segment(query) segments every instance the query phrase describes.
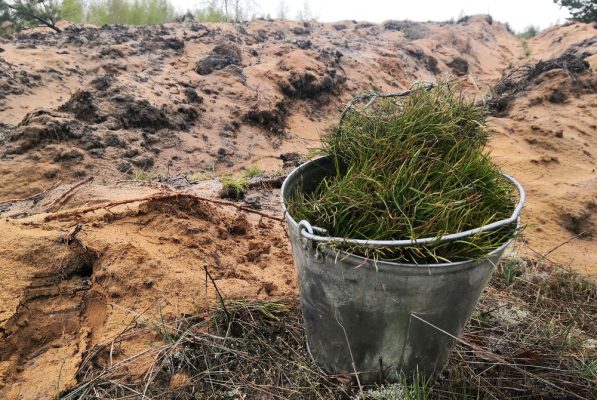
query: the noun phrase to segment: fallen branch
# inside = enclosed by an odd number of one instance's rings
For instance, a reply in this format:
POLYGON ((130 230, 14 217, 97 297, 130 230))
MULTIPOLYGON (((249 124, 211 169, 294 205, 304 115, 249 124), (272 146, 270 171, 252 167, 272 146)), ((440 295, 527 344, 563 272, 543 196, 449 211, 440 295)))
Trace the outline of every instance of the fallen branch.
POLYGON ((51 213, 44 217, 44 221, 46 222, 67 217, 76 216, 82 214, 92 212, 101 209, 108 209, 116 206, 139 202, 165 200, 177 198, 189 198, 226 206, 231 206, 239 210, 259 215, 263 217, 279 221, 284 221, 282 217, 273 216, 245 206, 228 201, 209 198, 204 197, 189 193, 179 192, 175 192, 173 193, 161 193, 144 197, 122 200, 99 204, 83 208, 56 213, 51 213))
POLYGON ((89 177, 82 180, 75 184, 60 196, 47 206, 46 211, 45 209, 46 212, 51 211, 52 208, 60 203, 64 203, 76 189, 85 184, 88 183, 92 182, 94 178, 93 177, 89 177))
POLYGON ((61 184, 61 181, 58 181, 47 189, 43 191, 28 197, 19 199, 12 199, 8 200, 0 201, 0 205, 25 201, 34 200, 39 197, 44 197, 42 196, 46 194, 51 190, 52 190, 61 184))

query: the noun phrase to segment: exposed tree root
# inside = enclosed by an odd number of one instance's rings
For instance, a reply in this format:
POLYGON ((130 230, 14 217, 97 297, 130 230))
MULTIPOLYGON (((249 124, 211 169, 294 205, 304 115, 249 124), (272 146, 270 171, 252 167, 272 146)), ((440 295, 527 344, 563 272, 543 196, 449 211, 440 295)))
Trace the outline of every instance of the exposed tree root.
POLYGON ((283 221, 282 217, 273 216, 233 202, 203 197, 194 194, 182 192, 175 192, 173 193, 161 193, 143 197, 135 198, 104 203, 82 208, 56 213, 51 213, 44 217, 44 222, 76 216, 86 213, 93 212, 102 209, 106 209, 107 210, 116 206, 121 205, 139 202, 164 200, 178 198, 189 198, 221 205, 234 207, 239 210, 259 215, 263 217, 278 221, 283 221))

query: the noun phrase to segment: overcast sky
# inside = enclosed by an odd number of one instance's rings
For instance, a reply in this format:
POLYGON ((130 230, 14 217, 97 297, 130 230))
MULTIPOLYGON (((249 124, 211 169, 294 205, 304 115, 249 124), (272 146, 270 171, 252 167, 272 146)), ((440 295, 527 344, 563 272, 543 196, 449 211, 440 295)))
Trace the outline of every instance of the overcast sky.
MULTIPOLYGON (((542 29, 558 22, 562 24, 569 15, 566 9, 561 9, 550 0, 420 0, 312 0, 308 1, 313 14, 321 22, 332 22, 346 19, 377 22, 389 19, 408 19, 418 21, 441 21, 453 18, 457 19, 461 13, 465 15, 480 14, 490 14, 497 20, 509 23, 515 31, 520 31, 530 25, 537 25, 542 29)), ((277 16, 282 0, 240 0, 254 4, 254 14, 259 15, 269 14, 273 17, 277 16)), ((179 10, 194 9, 206 4, 207 0, 172 0, 179 10)), ((303 7, 304 0, 283 0, 289 10, 288 17, 295 18, 297 11, 303 7)))

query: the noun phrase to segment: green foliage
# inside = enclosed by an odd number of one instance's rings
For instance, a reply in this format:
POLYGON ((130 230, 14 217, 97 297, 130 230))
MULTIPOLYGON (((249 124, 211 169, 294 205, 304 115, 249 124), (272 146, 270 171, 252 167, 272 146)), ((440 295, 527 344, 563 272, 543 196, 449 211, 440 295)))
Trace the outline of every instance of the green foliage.
POLYGON ((114 24, 145 25, 165 23, 174 19, 175 11, 173 6, 169 0, 96 0, 89 5, 87 16, 87 21, 95 25, 114 24))
POLYGON ((63 0, 60 9, 60 15, 62 19, 66 20, 71 22, 78 23, 84 22, 84 17, 83 6, 81 0, 63 0))
POLYGON ((529 45, 527 40, 523 40, 522 44, 523 46, 523 58, 527 58, 531 55, 532 51, 529 45))
MULTIPOLYGON (((371 108, 352 109, 346 113, 341 125, 322 138, 322 153, 329 155, 335 166, 334 174, 323 179, 313 193, 298 192, 288 203, 289 212, 297 221, 304 219, 316 226, 327 229, 330 236, 370 240, 391 240, 433 237, 469 230, 510 217, 514 207, 512 189, 483 148, 487 140, 484 109, 456 94, 444 83, 431 91, 419 90, 400 100, 378 100, 371 108)), ((407 262, 426 263, 461 260, 482 257, 511 238, 516 228, 512 226, 491 231, 485 231, 461 240, 398 248, 380 248, 340 245, 340 247, 366 257, 370 256, 407 262)))
POLYGON ((523 275, 526 269, 527 265, 526 261, 515 254, 510 254, 503 257, 498 267, 498 271, 500 272, 508 286, 514 284, 517 278, 523 275))
POLYGON ((232 21, 239 22, 248 20, 256 5, 255 0, 208 0, 205 6, 196 12, 196 20, 203 22, 223 22, 232 21))
POLYGON ((224 22, 228 20, 228 19, 224 11, 218 4, 218 0, 210 0, 207 6, 198 10, 195 16, 197 21, 202 22, 224 22))
POLYGON ((575 368, 578 370, 582 377, 588 380, 597 380, 597 359, 589 360, 585 360, 583 359, 574 363, 575 368))
POLYGON ((259 175, 263 173, 263 171, 259 166, 254 164, 246 168, 244 173, 244 177, 248 179, 252 178, 259 175))
POLYGON ((10 31, 19 31, 24 28, 39 26, 47 26, 57 32, 62 32, 55 24, 60 18, 60 8, 58 4, 55 0, 0 0, 0 22, 3 26, 0 30, 0 34, 10 33, 10 31))
POLYGON ((248 182, 246 178, 240 178, 236 179, 232 177, 223 177, 222 180, 223 187, 220 195, 225 198, 242 199, 248 189, 248 182))
POLYGON ((597 22, 597 2, 594 0, 554 0, 554 3, 558 4, 561 7, 566 7, 570 13, 572 17, 571 19, 576 21, 588 23, 597 22))
POLYGON ((540 30, 538 26, 530 25, 529 25, 526 29, 517 35, 517 36, 522 39, 529 39, 536 36, 539 32, 540 30))

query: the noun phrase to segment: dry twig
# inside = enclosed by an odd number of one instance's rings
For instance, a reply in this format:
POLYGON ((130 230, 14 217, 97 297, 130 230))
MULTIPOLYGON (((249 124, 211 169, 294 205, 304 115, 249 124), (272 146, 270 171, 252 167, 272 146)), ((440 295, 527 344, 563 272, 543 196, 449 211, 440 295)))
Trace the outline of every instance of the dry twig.
POLYGON ((160 193, 143 197, 115 201, 67 211, 56 213, 50 213, 44 217, 44 222, 66 218, 96 211, 102 209, 108 209, 121 205, 139 202, 165 200, 179 198, 188 198, 220 205, 231 206, 239 210, 259 215, 263 217, 279 221, 283 221, 282 217, 273 216, 268 214, 233 202, 222 200, 209 198, 185 192, 175 192, 171 193, 160 193))
POLYGON ((45 211, 47 212, 52 210, 55 206, 59 205, 64 204, 73 193, 76 189, 84 185, 93 181, 94 177, 88 177, 75 184, 47 206, 45 211))
POLYGON ((61 184, 61 181, 58 181, 50 186, 49 188, 43 191, 25 198, 15 199, 0 201, 0 205, 19 202, 32 200, 37 201, 41 200, 47 193, 55 188, 61 184))

